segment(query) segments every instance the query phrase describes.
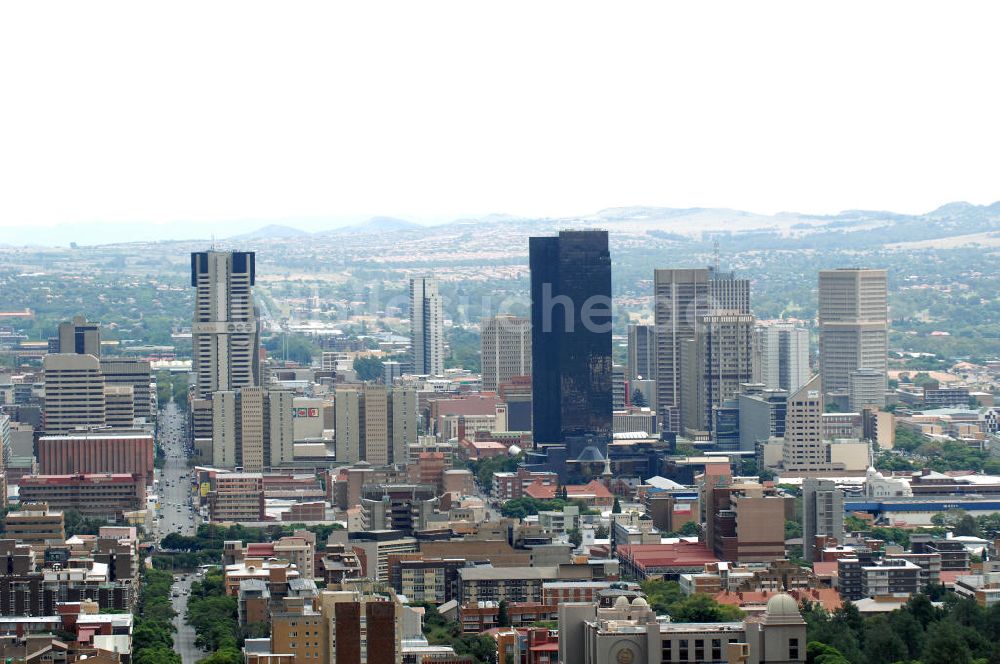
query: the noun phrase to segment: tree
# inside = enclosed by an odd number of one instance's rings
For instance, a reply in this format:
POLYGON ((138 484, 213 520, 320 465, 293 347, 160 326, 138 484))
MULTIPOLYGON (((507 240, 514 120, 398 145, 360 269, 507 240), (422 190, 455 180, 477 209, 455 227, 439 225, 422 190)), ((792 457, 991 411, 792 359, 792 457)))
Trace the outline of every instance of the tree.
POLYGON ((607 539, 609 536, 609 531, 608 527, 603 524, 599 524, 595 531, 595 539, 607 539))
POLYGON ((511 627, 511 622, 508 607, 506 600, 501 600, 498 609, 498 626, 503 627, 511 627))
POLYGON ((574 528, 567 531, 567 535, 570 543, 576 548, 581 546, 582 542, 582 534, 579 528, 574 528))
POLYGON ((696 593, 673 604, 670 608, 671 619, 675 622, 722 622, 740 620, 744 614, 739 608, 729 605, 719 604, 712 596, 702 593, 696 593))
POLYGON ((381 379, 383 375, 383 363, 381 359, 374 357, 363 357, 359 356, 354 359, 353 368, 357 375, 358 380, 363 381, 375 381, 381 379))
POLYGON ((622 511, 621 505, 618 496, 615 496, 614 501, 612 508, 612 514, 620 514, 622 511))
POLYGON ((169 647, 157 647, 147 647, 136 650, 132 660, 133 664, 182 664, 181 655, 169 647))
POLYGON ((940 610, 933 606, 927 596, 921 593, 918 593, 910 598, 905 607, 923 627, 924 629, 928 629, 929 625, 939 619, 941 614, 940 610))
POLYGON ((694 521, 688 521, 683 524, 677 532, 679 536, 688 537, 699 536, 701 531, 698 523, 694 521))
POLYGON ((864 623, 864 651, 866 662, 870 664, 886 664, 907 659, 909 655, 909 651, 905 642, 894 630, 886 616, 878 615, 868 619, 864 623))
POLYGON ((785 520, 784 534, 785 540, 803 537, 802 525, 799 522, 790 520, 785 520))
POLYGON ((632 392, 631 399, 632 405, 639 408, 645 407, 649 404, 646 399, 641 390, 637 389, 632 392))
POLYGON ((641 583, 641 588, 643 592, 647 597, 647 601, 655 613, 670 613, 671 607, 677 602, 685 598, 685 596, 677 582, 661 580, 646 580, 641 583))
POLYGON ((852 664, 842 653, 832 646, 816 641, 810 641, 807 646, 807 664, 852 664))
POLYGON ((241 653, 238 649, 227 647, 219 650, 209 656, 198 661, 198 664, 243 664, 243 657, 241 653))
POLYGON ((969 647, 957 624, 951 620, 939 620, 928 628, 926 641, 921 654, 921 663, 926 664, 970 664, 972 657, 969 647))

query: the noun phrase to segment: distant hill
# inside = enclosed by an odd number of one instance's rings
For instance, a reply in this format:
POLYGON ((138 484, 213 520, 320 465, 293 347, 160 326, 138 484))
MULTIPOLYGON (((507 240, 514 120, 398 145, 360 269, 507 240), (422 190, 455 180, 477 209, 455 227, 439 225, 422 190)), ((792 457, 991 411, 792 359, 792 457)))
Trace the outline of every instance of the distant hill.
POLYGON ((296 237, 310 234, 305 231, 290 226, 275 224, 270 224, 250 232, 232 236, 228 240, 241 241, 296 237))
POLYGON ((419 224, 405 220, 392 217, 382 216, 376 216, 362 223, 342 227, 319 233, 321 235, 364 234, 371 234, 404 231, 426 228, 419 224))

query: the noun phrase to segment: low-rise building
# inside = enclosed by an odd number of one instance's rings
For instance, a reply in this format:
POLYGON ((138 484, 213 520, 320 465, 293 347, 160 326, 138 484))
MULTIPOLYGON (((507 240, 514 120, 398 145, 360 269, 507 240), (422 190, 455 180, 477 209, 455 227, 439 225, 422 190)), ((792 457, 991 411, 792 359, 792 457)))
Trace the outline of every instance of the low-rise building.
POLYGON ((768 662, 799 664, 806 661, 806 625, 793 598, 786 594, 777 594, 768 600, 764 614, 738 622, 706 623, 678 623, 659 621, 644 599, 638 597, 630 603, 622 597, 610 608, 600 608, 594 603, 567 603, 559 606, 559 661, 563 664, 606 664, 610 662, 642 664, 677 664, 693 662, 742 662, 746 664, 761 664, 768 662))
POLYGON ((26 475, 20 479, 19 494, 22 503, 46 503, 51 508, 59 510, 75 509, 84 515, 120 520, 127 513, 146 509, 146 484, 143 476, 127 474, 86 474, 82 475, 26 475))
POLYGON ((51 510, 47 503, 26 503, 21 505, 21 510, 9 512, 5 518, 5 536, 11 539, 34 546, 44 548, 45 542, 51 540, 64 541, 66 537, 64 526, 64 513, 57 510, 51 510))

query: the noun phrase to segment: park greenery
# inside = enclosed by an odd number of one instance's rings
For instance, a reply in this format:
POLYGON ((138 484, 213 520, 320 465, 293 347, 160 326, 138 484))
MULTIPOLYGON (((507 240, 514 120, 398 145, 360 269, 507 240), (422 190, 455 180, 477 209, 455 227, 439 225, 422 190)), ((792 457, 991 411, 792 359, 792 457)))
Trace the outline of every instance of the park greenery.
MULTIPOLYGON (((474 664, 496 664, 496 642, 493 638, 483 635, 463 634, 461 625, 457 622, 448 619, 438 612, 437 608, 431 604, 422 604, 425 611, 423 622, 423 632, 429 643, 433 645, 447 645, 452 647, 458 655, 471 657, 474 664)), ((506 608, 501 602, 501 608, 506 613, 506 608)), ((509 617, 506 621, 509 626, 509 617)))
POLYGON ((467 461, 467 465, 476 477, 480 485, 485 490, 489 492, 492 488, 493 473, 498 472, 514 472, 523 459, 523 455, 519 454, 514 456, 506 455, 500 455, 478 460, 471 460, 467 461))
MULTIPOLYGON (((201 580, 193 582, 187 604, 186 620, 196 631, 195 645, 213 654, 201 660, 201 664, 234 664, 242 661, 241 646, 247 635, 246 631, 240 629, 238 617, 238 606, 236 598, 226 595, 224 574, 220 571, 207 573, 201 580)), ((247 628, 253 630, 255 625, 247 628)))
POLYGON ((597 511, 589 507, 581 501, 562 498, 544 499, 537 499, 529 497, 523 497, 506 501, 501 508, 501 514, 505 517, 522 519, 526 516, 534 515, 541 511, 561 511, 565 506, 572 505, 578 506, 581 515, 597 514, 597 511))
POLYGON ((863 617, 855 606, 849 603, 830 613, 817 604, 805 602, 801 607, 807 624, 808 662, 816 664, 892 664, 898 662, 913 664, 993 664, 1000 662, 1000 606, 982 608, 975 601, 937 590, 936 594, 944 601, 940 607, 932 603, 932 598, 925 594, 914 595, 902 608, 885 614, 863 617))
POLYGON ((145 569, 143 573, 139 602, 135 614, 133 629, 133 664, 181 664, 181 656, 173 649, 174 645, 173 634, 175 629, 171 621, 176 615, 170 600, 172 575, 166 572, 154 569, 145 569))
POLYGON ((318 550, 324 548, 332 531, 342 529, 342 524, 275 524, 262 528, 245 526, 238 524, 227 526, 212 524, 200 524, 194 536, 189 536, 178 533, 170 533, 161 540, 161 551, 153 556, 153 565, 161 569, 193 569, 201 565, 218 563, 221 558, 224 542, 230 540, 235 540, 251 543, 271 542, 285 536, 290 536, 297 530, 307 530, 316 534, 318 550))
POLYGON ((677 582, 662 580, 647 580, 642 582, 641 587, 651 608, 658 614, 670 615, 672 622, 720 622, 740 620, 744 615, 742 611, 734 606, 719 604, 711 596, 700 593, 685 595, 677 582))

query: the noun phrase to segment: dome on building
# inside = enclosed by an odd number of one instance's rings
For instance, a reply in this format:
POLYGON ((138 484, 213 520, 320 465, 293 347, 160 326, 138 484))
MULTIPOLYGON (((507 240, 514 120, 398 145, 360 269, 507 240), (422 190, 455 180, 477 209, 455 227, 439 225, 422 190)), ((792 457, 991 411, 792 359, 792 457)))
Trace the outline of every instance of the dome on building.
POLYGON ((766 615, 769 617, 800 617, 800 612, 797 604, 794 598, 785 593, 779 593, 769 599, 766 606, 766 615))
POLYGON ((641 597, 637 597, 632 600, 631 607, 633 609, 645 609, 649 608, 647 601, 641 597))
POLYGON ((615 609, 629 609, 629 604, 628 599, 624 596, 619 596, 616 600, 614 606, 615 609))

